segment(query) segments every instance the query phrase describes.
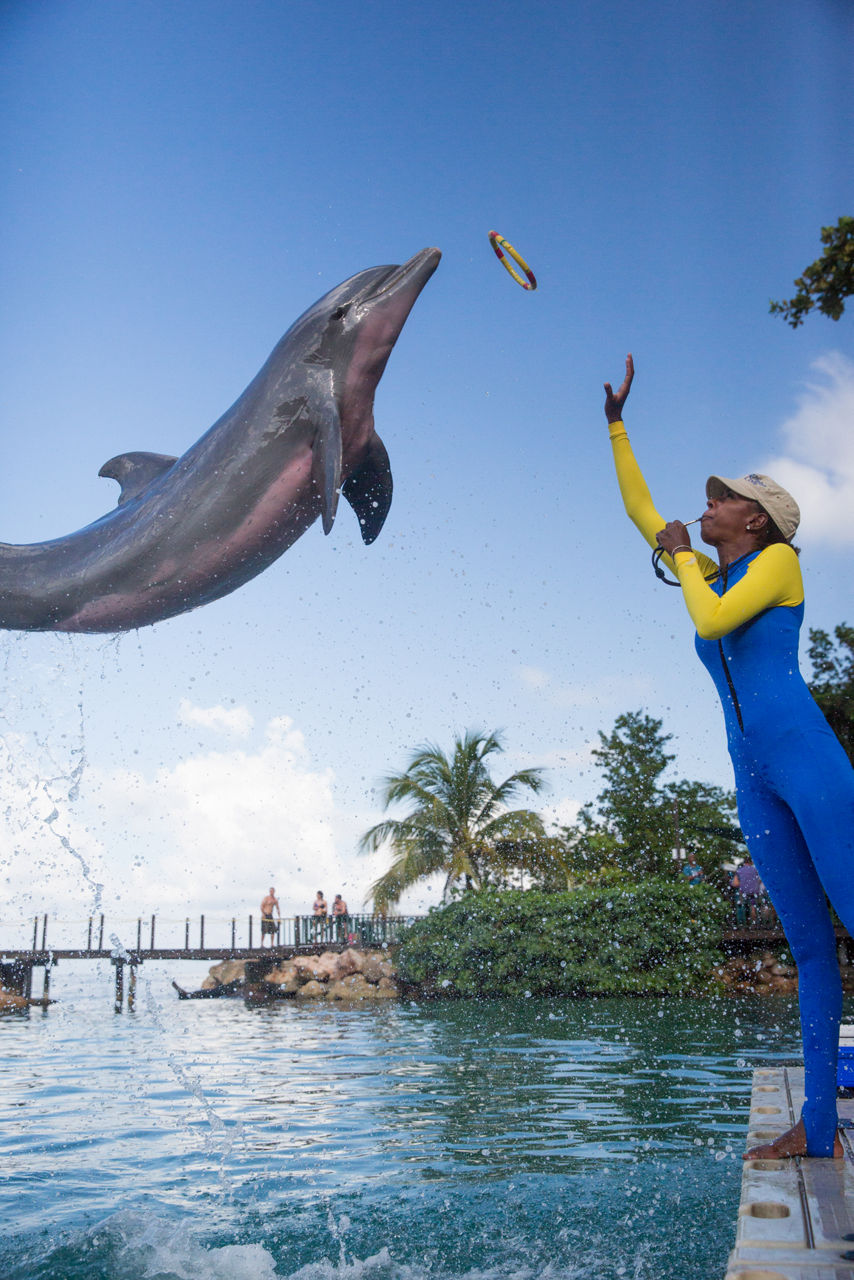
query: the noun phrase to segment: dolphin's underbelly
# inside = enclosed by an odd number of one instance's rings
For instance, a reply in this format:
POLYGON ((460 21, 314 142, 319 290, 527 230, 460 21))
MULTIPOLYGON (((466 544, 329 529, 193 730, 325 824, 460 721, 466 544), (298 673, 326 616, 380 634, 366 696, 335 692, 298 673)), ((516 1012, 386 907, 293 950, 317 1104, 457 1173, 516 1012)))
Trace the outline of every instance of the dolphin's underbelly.
POLYGON ((6 591, 0 579, 0 626, 36 630, 110 632, 142 625, 195 608, 229 593, 271 564, 318 518, 321 502, 311 479, 311 452, 303 449, 262 493, 250 495, 225 485, 216 498, 200 504, 196 494, 166 493, 156 513, 141 505, 137 512, 117 511, 73 538, 61 541, 50 548, 9 548, 22 554, 10 564, 12 581, 6 591))

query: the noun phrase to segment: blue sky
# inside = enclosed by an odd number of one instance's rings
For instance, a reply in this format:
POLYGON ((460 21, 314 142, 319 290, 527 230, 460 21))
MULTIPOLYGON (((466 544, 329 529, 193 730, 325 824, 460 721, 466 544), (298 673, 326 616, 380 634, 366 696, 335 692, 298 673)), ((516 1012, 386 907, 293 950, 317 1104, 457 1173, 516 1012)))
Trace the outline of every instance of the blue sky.
POLYGON ((604 2, 403 6, 387 3, 40 1, 0 7, 0 161, 5 232, 0 244, 1 538, 35 542, 85 525, 114 505, 114 486, 96 475, 105 459, 130 448, 180 454, 235 400, 293 319, 328 288, 357 271, 438 244, 445 258, 410 316, 378 390, 375 418, 395 472, 395 501, 380 540, 365 549, 347 507, 327 539, 316 525, 268 572, 220 603, 120 639, 2 634, 6 921, 41 909, 77 921, 97 903, 119 922, 141 913, 246 915, 272 881, 287 911, 305 908, 318 885, 358 906, 382 864, 355 855, 357 835, 379 818, 375 782, 426 739, 445 745, 466 726, 505 730, 505 766, 548 765, 547 809, 566 819, 599 789, 589 747, 621 711, 644 707, 673 733, 680 775, 729 785, 720 709, 693 655, 690 626, 677 593, 655 584, 644 548, 619 507, 602 412, 602 380, 618 381, 629 349, 639 369, 626 420, 655 497, 668 517, 699 515, 706 474, 770 470, 801 499, 808 624, 828 628, 852 617, 850 562, 854 531, 854 327, 816 317, 795 333, 767 310, 819 251, 819 229, 854 208, 851 5, 833 0, 750 0, 740 5, 604 2), (541 286, 526 294, 502 270, 486 240, 495 227, 528 257, 541 286))

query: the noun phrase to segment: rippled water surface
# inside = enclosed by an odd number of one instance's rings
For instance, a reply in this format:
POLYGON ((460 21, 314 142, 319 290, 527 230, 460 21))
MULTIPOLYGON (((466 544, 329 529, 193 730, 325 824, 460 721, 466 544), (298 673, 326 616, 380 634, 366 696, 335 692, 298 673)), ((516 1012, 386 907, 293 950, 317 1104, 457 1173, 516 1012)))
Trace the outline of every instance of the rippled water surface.
POLYGON ((0 1208, 6 1229, 0 1249, 1 1280, 143 1280, 298 1277, 302 1280, 420 1280, 428 1277, 674 1280, 720 1278, 733 1237, 752 1066, 797 1058, 797 1011, 787 1000, 514 1002, 396 1005, 350 1011, 285 1003, 252 1008, 239 1001, 178 1002, 167 977, 197 986, 203 971, 144 965, 134 1013, 112 1011, 110 969, 68 964, 55 971, 52 1009, 0 1019, 5 1062, 0 1108, 0 1208))

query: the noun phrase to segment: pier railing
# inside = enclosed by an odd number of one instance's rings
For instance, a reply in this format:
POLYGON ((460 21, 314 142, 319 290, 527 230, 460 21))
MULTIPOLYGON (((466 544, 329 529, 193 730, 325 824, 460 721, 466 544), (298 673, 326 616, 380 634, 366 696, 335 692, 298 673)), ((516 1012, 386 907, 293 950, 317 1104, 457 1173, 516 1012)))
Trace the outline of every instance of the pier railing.
POLYGON ((141 957, 167 954, 175 957, 271 949, 315 949, 321 945, 338 946, 355 945, 366 947, 394 945, 405 927, 417 919, 413 916, 384 916, 377 914, 350 914, 338 916, 295 915, 269 921, 257 915, 225 917, 207 914, 175 918, 152 915, 117 919, 100 914, 77 920, 65 920, 44 913, 28 921, 0 921, 0 957, 3 952, 59 953, 82 958, 126 953, 141 957))

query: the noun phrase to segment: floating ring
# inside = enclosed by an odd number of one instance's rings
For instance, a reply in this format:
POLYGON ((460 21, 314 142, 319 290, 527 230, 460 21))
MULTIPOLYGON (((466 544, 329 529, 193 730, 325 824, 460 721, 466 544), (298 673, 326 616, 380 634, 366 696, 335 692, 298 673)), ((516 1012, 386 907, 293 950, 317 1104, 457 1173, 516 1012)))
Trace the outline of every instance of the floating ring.
POLYGON ((531 291, 536 290, 537 286, 536 278, 527 263, 513 246, 495 231, 489 231, 488 236, 489 240, 496 255, 514 280, 523 288, 531 291), (525 280, 515 269, 508 260, 508 256, 516 262, 524 274, 525 280))

